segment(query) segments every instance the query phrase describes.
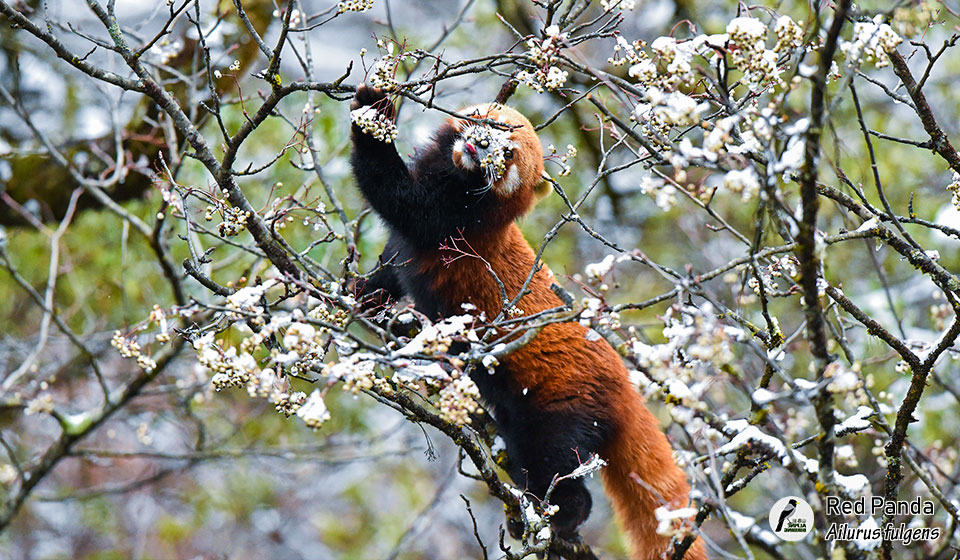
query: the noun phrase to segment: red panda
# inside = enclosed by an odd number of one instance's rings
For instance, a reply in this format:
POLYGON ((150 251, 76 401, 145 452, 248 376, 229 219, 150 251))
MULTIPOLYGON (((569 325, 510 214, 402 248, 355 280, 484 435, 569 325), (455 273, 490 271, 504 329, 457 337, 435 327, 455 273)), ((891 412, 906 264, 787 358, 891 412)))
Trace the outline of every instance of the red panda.
MULTIPOLYGON (((449 118, 407 167, 393 144, 366 133, 357 123, 352 126, 352 166, 359 189, 390 230, 382 261, 393 263, 378 270, 363 287, 363 295, 385 294, 395 299, 408 295, 418 309, 433 319, 462 313, 462 304, 469 303, 489 318, 497 317, 503 306, 501 289, 490 269, 502 283, 510 300, 519 292, 535 262, 535 254, 515 223, 544 193, 543 149, 531 123, 521 113, 497 103, 469 107, 459 112, 475 120, 449 118), (481 258, 448 258, 450 239, 460 239, 481 258)), ((541 500, 556 475, 568 474, 594 452, 608 462, 601 476, 617 517, 631 539, 635 559, 661 559, 670 541, 657 533, 656 509, 662 505, 672 509, 688 506, 689 486, 655 417, 646 408, 617 352, 605 340, 588 337, 588 330, 577 322, 549 324, 529 343, 502 359, 492 375, 481 371, 472 375, 506 445, 513 481, 541 500)), ((551 523, 559 535, 573 535, 589 514, 593 502, 581 479, 560 481, 551 495, 551 503, 560 507, 551 523)), ((540 266, 517 306, 526 316, 564 305, 551 288, 554 278, 547 266, 540 266)), ((362 113, 372 107, 385 122, 392 122, 396 111, 383 91, 361 85, 351 108, 362 113)), ((694 560, 707 558, 701 538, 696 541, 684 557, 694 560)))

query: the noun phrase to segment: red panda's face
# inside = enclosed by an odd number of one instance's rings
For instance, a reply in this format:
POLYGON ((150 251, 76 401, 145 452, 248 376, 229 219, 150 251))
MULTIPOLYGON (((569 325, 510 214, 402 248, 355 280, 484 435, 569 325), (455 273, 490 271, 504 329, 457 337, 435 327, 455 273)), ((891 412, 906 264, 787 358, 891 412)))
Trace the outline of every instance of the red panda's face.
POLYGON ((479 119, 486 119, 495 122, 490 124, 461 119, 451 121, 458 134, 452 149, 453 164, 467 171, 479 171, 485 180, 485 186, 502 198, 525 198, 541 194, 539 187, 544 182, 543 153, 541 144, 531 123, 517 111, 498 104, 486 104, 463 109, 460 113, 479 119))

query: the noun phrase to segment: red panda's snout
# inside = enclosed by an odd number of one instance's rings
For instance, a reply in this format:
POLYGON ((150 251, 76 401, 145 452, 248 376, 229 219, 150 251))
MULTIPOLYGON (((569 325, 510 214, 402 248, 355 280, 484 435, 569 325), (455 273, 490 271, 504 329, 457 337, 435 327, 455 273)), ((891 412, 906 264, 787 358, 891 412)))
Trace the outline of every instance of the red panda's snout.
POLYGON ((450 123, 459 133, 451 151, 454 165, 467 171, 480 171, 487 187, 502 198, 509 199, 517 198, 530 200, 530 204, 545 191, 541 188, 544 182, 543 150, 538 137, 530 121, 516 110, 494 103, 464 108, 461 113, 475 118, 496 122, 489 124, 466 119, 450 119, 450 123))

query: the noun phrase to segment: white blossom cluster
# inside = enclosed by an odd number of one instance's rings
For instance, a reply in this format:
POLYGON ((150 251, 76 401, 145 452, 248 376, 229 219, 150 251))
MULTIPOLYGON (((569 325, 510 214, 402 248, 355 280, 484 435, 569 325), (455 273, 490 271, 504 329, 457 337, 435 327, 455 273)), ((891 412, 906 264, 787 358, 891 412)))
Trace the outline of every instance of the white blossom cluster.
POLYGON ((571 144, 566 145, 566 152, 558 154, 556 147, 551 143, 547 148, 548 153, 547 157, 561 166, 561 170, 558 174, 562 177, 569 176, 571 172, 571 165, 568 163, 569 159, 574 158, 578 155, 578 151, 576 147, 571 144))
POLYGON ((354 110, 350 114, 352 122, 358 126, 366 134, 371 135, 380 142, 391 143, 398 137, 398 131, 396 126, 391 120, 371 106, 364 106, 354 110))
POLYGON ((377 363, 372 355, 364 353, 357 353, 342 358, 325 366, 322 374, 333 380, 342 381, 344 390, 356 394, 362 391, 375 389, 379 392, 385 394, 391 393, 393 389, 387 380, 382 376, 377 375, 377 363))
MULTIPOLYGON (((772 81, 779 82, 779 72, 777 66, 778 52, 766 49, 765 41, 767 33, 767 26, 760 19, 749 17, 739 17, 734 19, 727 25, 726 30, 729 37, 728 51, 732 65, 744 72, 744 76, 751 88, 756 89, 772 81)), ((779 40, 777 46, 783 46, 779 40)))
POLYGON ((169 64, 171 60, 179 54, 183 48, 183 43, 178 40, 171 41, 170 39, 164 38, 157 43, 157 48, 151 50, 151 57, 155 60, 157 65, 165 65, 169 64))
POLYGON ((843 40, 840 44, 840 48, 848 60, 848 66, 852 67, 857 66, 860 61, 872 62, 879 68, 889 65, 889 57, 887 53, 894 50, 902 42, 902 38, 888 25, 882 22, 882 18, 879 14, 872 22, 858 22, 854 24, 853 40, 849 42, 843 40))
POLYGON ((295 322, 290 315, 274 317, 259 330, 242 340, 239 349, 217 341, 212 331, 194 339, 193 344, 199 364, 212 375, 211 384, 217 392, 230 387, 245 387, 251 397, 265 398, 275 406, 277 411, 288 417, 299 412, 300 408, 308 400, 305 393, 291 390, 288 377, 279 373, 276 367, 262 367, 253 354, 264 341, 292 328, 294 332, 289 339, 285 333, 281 341, 295 345, 303 355, 298 354, 296 349, 285 354, 276 349, 271 349, 269 361, 281 367, 286 366, 290 371, 295 370, 298 364, 320 361, 323 355, 323 341, 314 335, 311 339, 312 344, 308 346, 307 339, 312 325, 295 322))
POLYGON ((699 103, 693 98, 679 91, 675 91, 666 93, 658 88, 652 87, 647 89, 647 103, 639 103, 635 109, 635 115, 642 118, 653 126, 656 133, 663 135, 674 127, 699 124, 702 113, 710 107, 707 103, 699 103))
POLYGON ((958 209, 960 209, 960 173, 953 172, 952 182, 946 187, 948 192, 952 193, 952 204, 958 209))
POLYGON ((277 279, 271 278, 258 285, 250 286, 238 290, 226 298, 225 306, 233 312, 228 313, 228 318, 235 320, 242 320, 246 319, 246 314, 260 315, 265 311, 261 304, 264 296, 269 289, 278 284, 277 279))
POLYGON ((238 352, 236 347, 228 346, 225 351, 217 342, 214 331, 210 331, 204 335, 196 338, 193 342, 193 346, 197 354, 198 363, 213 374, 211 382, 217 391, 233 386, 242 387, 255 378, 259 379, 259 367, 256 359, 249 352, 238 352))
POLYGON ((803 45, 804 29, 791 18, 789 16, 783 15, 776 20, 774 30, 777 37, 777 42, 773 50, 778 53, 789 53, 803 45))
POLYGON ((666 506, 660 506, 654 512, 658 523, 656 531, 658 535, 665 537, 672 538, 678 536, 682 537, 693 530, 693 519, 697 514, 699 510, 695 507, 682 507, 675 509, 670 509, 666 506))
POLYGON ((724 187, 732 192, 740 194, 743 200, 749 200, 755 197, 759 194, 761 187, 759 180, 756 173, 751 166, 741 170, 731 170, 725 174, 723 182, 724 187))
POLYGON ((219 234, 226 237, 235 236, 242 232, 246 227, 247 221, 251 215, 251 211, 245 211, 239 208, 230 206, 226 206, 222 211, 223 218, 222 222, 218 225, 219 234))
POLYGON ((164 310, 158 305, 154 305, 150 315, 148 321, 156 324, 160 331, 156 336, 155 339, 158 343, 165 343, 170 341, 169 326, 164 310))
POLYGON ((321 390, 314 390, 304 403, 300 406, 296 412, 297 416, 301 418, 307 426, 313 429, 318 429, 324 422, 330 418, 330 414, 324 402, 321 390))
MULTIPOLYGON (((799 279, 799 262, 794 255, 788 255, 780 258, 768 266, 761 266, 757 267, 767 290, 771 287, 776 287, 775 280, 780 278, 789 279, 795 281, 799 279)), ((748 287, 756 294, 760 296, 760 280, 755 276, 751 276, 747 282, 748 287)))
POLYGON ((341 0, 338 4, 338 12, 343 13, 348 11, 363 12, 372 9, 374 4, 374 0, 341 0))
MULTIPOLYGON (((604 302, 601 299, 593 297, 587 297, 582 300, 583 309, 580 313, 579 318, 579 322, 582 326, 590 328, 594 326, 609 330, 616 330, 621 327, 620 314, 613 311, 606 311, 604 302)), ((593 340, 599 338, 600 334, 592 330, 587 333, 588 340, 593 340)))
POLYGON ((449 422, 459 425, 471 424, 471 415, 481 410, 479 405, 480 395, 479 390, 471 378, 466 375, 458 375, 443 385, 440 391, 437 406, 440 416, 449 422))
POLYGON ((117 329, 112 337, 111 344, 119 352, 122 357, 136 359, 139 366, 147 372, 152 372, 156 367, 156 362, 147 354, 143 353, 141 346, 135 339, 125 336, 117 329))
POLYGON ((694 56, 706 40, 706 35, 693 40, 678 42, 674 37, 659 37, 650 44, 650 48, 656 54, 656 59, 652 59, 640 48, 644 43, 638 42, 631 45, 624 40, 619 42, 614 48, 615 59, 621 50, 626 58, 632 64, 628 72, 629 76, 648 88, 656 88, 672 92, 681 86, 691 86, 696 80, 692 65, 694 56))
POLYGON ((613 55, 606 60, 610 64, 617 67, 627 64, 636 65, 650 58, 643 49, 647 46, 646 42, 642 40, 637 40, 632 43, 628 42, 622 35, 617 35, 616 39, 616 43, 613 48, 613 55))
POLYGON ((662 179, 648 175, 645 175, 641 180, 639 186, 641 193, 652 197, 659 208, 664 211, 669 211, 676 203, 677 190, 675 186, 666 182, 662 179))
POLYGON ((477 318, 469 314, 463 314, 448 317, 439 322, 427 325, 412 339, 405 345, 393 353, 399 356, 409 356, 420 354, 429 356, 448 353, 454 337, 461 337, 470 342, 479 342, 479 336, 473 326, 477 318))
POLYGON ((556 90, 565 84, 569 74, 557 66, 566 36, 555 24, 544 29, 545 39, 532 38, 527 41, 526 59, 537 68, 531 72, 524 70, 517 73, 516 77, 517 81, 526 85, 539 93, 556 90))
POLYGON ((24 413, 26 415, 39 414, 41 413, 48 414, 53 412, 54 408, 52 396, 49 392, 45 392, 38 395, 27 403, 24 413))
POLYGON ((372 86, 387 91, 393 91, 400 84, 396 78, 396 73, 399 63, 399 59, 391 56, 387 56, 377 60, 372 66, 369 81, 372 86))
MULTIPOLYGON (((732 346, 734 341, 742 339, 745 335, 740 328, 723 325, 712 306, 706 302, 700 308, 676 304, 669 309, 664 317, 665 327, 661 333, 668 341, 662 344, 649 345, 634 337, 628 341, 627 351, 636 357, 638 362, 647 369, 649 375, 667 389, 672 397, 685 403, 703 405, 703 401, 695 398, 707 387, 698 379, 704 376, 697 373, 714 371, 732 363, 735 358, 732 346)), ((657 387, 652 385, 647 388, 656 391, 657 387)))

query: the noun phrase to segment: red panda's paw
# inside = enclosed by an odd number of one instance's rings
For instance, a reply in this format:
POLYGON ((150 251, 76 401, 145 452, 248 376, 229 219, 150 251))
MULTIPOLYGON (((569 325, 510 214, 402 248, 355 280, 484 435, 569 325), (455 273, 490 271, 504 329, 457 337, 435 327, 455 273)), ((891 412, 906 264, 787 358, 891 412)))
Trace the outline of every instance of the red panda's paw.
POLYGON ((374 107, 379 113, 385 116, 389 119, 393 120, 395 115, 395 109, 393 104, 389 99, 386 93, 381 89, 361 84, 357 89, 351 106, 351 110, 355 110, 361 107, 368 106, 374 107))
POLYGON ((513 538, 519 540, 523 538, 524 525, 521 519, 516 516, 512 516, 508 514, 507 516, 506 523, 508 534, 513 538))
POLYGON ((578 529, 589 516, 592 505, 592 497, 581 481, 563 481, 555 488, 550 501, 559 507, 559 511, 552 517, 551 524, 557 535, 566 540, 576 539, 578 529))

